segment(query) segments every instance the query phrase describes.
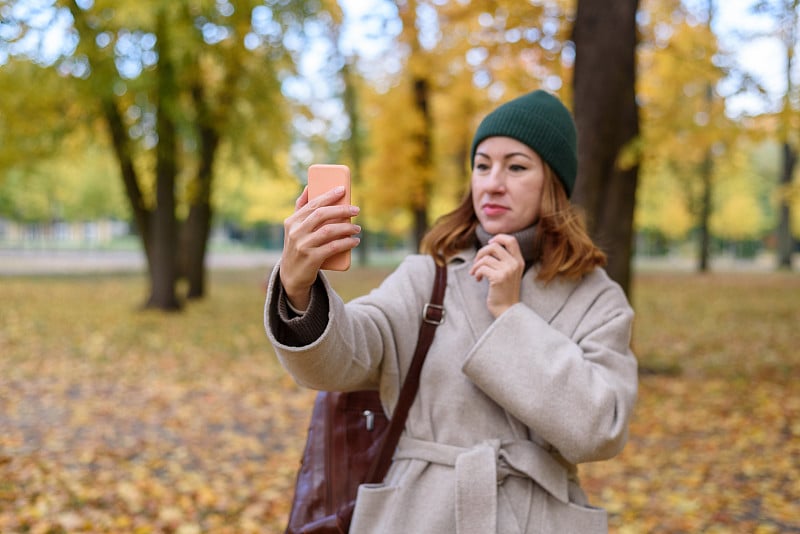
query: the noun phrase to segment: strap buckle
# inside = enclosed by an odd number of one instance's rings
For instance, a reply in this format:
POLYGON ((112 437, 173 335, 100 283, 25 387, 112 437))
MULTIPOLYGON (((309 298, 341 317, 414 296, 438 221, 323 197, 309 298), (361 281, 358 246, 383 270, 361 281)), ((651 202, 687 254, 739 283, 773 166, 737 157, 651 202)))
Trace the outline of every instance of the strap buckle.
POLYGON ((430 324, 438 326, 444 323, 446 314, 444 306, 430 303, 426 303, 423 308, 423 321, 430 324))

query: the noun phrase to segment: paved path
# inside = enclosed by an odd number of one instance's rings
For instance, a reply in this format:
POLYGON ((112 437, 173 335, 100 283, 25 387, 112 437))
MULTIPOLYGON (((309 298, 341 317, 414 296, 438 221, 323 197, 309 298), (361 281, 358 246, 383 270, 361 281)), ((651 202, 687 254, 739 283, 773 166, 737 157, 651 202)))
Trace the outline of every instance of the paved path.
MULTIPOLYGON (((61 250, 0 250, 0 275, 22 275, 33 274, 40 275, 112 272, 144 272, 146 266, 143 254, 139 251, 61 250)), ((238 268, 266 268, 274 264, 280 256, 280 251, 236 251, 232 252, 212 252, 208 255, 207 264, 211 269, 238 268)))
MULTIPOLYGON (((143 254, 139 251, 73 250, 14 250, 2 249, 0 253, 0 275, 46 275, 112 272, 145 272, 145 262, 143 254)), ((207 258, 207 263, 210 269, 246 269, 269 268, 280 258, 280 250, 248 250, 237 251, 211 252, 207 258)), ((765 254, 754 259, 736 259, 729 257, 713 258, 710 266, 712 272, 775 272, 775 261, 773 256, 765 254)), ((696 260, 692 258, 659 257, 655 258, 635 258, 633 267, 635 272, 665 271, 670 272, 696 272, 696 260)), ((398 264, 407 251, 386 252, 370 252, 371 263, 383 265, 398 264)), ((794 271, 800 270, 800 253, 794 256, 794 271)))

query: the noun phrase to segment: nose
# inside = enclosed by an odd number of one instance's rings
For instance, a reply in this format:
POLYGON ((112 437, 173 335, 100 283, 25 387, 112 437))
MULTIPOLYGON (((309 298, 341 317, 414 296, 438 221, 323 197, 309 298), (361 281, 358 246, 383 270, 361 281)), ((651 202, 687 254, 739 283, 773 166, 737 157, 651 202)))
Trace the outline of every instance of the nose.
POLYGON ((494 165, 491 169, 489 176, 488 183, 488 190, 496 192, 504 192, 506 184, 505 175, 501 166, 499 165, 494 165))

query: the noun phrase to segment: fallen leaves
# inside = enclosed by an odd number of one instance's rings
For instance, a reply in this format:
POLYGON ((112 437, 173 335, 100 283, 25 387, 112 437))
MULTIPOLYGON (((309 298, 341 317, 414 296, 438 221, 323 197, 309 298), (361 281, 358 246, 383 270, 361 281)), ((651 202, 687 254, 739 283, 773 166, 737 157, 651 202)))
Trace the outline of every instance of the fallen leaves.
POLYGON ((205 388, 194 384, 189 388, 155 379, 140 387, 125 387, 94 384, 89 388, 55 392, 42 382, 6 383, 7 394, 32 399, 38 391, 45 393, 43 401, 26 403, 26 409, 1 425, 17 429, 9 439, 3 438, 5 489, 0 509, 0 531, 22 531, 44 524, 72 531, 191 532, 230 528, 232 532, 269 532, 267 518, 284 514, 290 467, 296 462, 300 431, 287 436, 286 426, 304 426, 308 393, 292 388, 246 393, 227 389, 211 380, 205 388), (76 527, 77 516, 88 524, 76 527), (62 405, 54 404, 60 396, 62 405))
POLYGON ((628 445, 621 456, 611 461, 581 466, 582 477, 595 503, 609 509, 612 531, 623 533, 734 532, 800 532, 800 396, 796 384, 800 369, 797 326, 800 322, 800 278, 787 275, 753 275, 673 276, 641 276, 637 281, 637 295, 644 304, 639 305, 634 344, 642 367, 679 369, 680 373, 649 373, 641 377, 639 399, 628 445))
POLYGON ((288 512, 288 500, 313 394, 294 385, 274 359, 259 321, 264 300, 259 275, 253 273, 245 284, 230 279, 232 293, 190 307, 185 314, 170 317, 134 310, 135 290, 142 281, 135 278, 4 279, 2 290, 6 305, 0 313, 0 392, 0 532, 167 532, 188 534, 196 532, 279 532, 288 512))
MULTIPOLYGON (((9 278, 0 285, 0 465, 0 532, 206 533, 270 533, 283 531, 314 393, 298 387, 276 362, 261 327, 263 273, 214 273, 211 298, 173 316, 133 310, 145 281, 137 277, 9 278)), ((640 275, 635 282, 635 350, 643 367, 638 405, 626 451, 611 461, 581 466, 581 477, 593 503, 609 509, 612 533, 731 532, 800 532, 800 396, 796 385, 800 363, 797 326, 800 322, 800 278, 789 275, 640 275)), ((333 283, 349 298, 377 284, 386 271, 355 271, 332 275, 333 283)))

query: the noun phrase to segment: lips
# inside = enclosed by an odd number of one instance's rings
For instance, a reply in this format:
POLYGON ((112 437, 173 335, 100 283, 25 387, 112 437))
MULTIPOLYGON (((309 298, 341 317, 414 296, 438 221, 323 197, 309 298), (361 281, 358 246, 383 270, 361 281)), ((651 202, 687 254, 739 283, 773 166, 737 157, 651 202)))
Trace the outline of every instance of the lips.
POLYGON ((486 203, 481 206, 481 209, 484 214, 489 217, 501 215, 509 211, 508 207, 502 205, 490 203, 486 203))

